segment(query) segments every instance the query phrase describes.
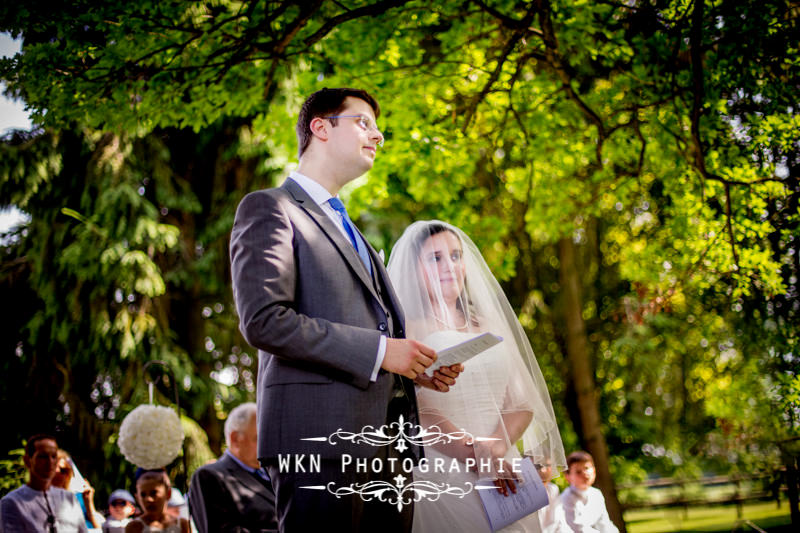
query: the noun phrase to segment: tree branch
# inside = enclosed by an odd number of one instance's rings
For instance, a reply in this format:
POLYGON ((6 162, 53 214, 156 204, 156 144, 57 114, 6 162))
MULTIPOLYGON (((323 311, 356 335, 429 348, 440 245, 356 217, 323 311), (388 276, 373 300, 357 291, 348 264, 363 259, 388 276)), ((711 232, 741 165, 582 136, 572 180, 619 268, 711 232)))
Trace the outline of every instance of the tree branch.
POLYGON ((703 178, 723 182, 726 201, 725 213, 726 219, 726 228, 728 232, 735 267, 739 269, 739 262, 735 236, 733 229, 732 216, 732 203, 730 189, 732 183, 720 177, 712 175, 706 168, 704 152, 700 136, 700 118, 702 114, 702 108, 704 93, 704 80, 702 60, 703 11, 705 2, 699 0, 695 0, 692 13, 690 35, 690 52, 692 72, 693 99, 691 117, 691 135, 694 152, 694 159, 696 167, 703 178))
POLYGON ((724 187, 726 199, 726 226, 729 236, 734 261, 737 271, 740 270, 738 255, 735 243, 735 238, 732 225, 732 204, 730 190, 730 184, 725 183, 724 187))
POLYGON ((549 3, 545 0, 539 0, 540 7, 539 12, 547 61, 558 76, 569 98, 575 102, 583 113, 598 129, 598 141, 596 151, 596 159, 602 164, 602 147, 607 134, 603 121, 597 113, 586 104, 572 87, 571 78, 565 67, 558 51, 558 42, 550 14, 549 3))
MULTIPOLYGON (((536 15, 536 11, 532 5, 521 22, 523 29, 516 30, 504 47, 500 55, 497 59, 497 65, 479 94, 474 97, 470 103, 467 109, 461 131, 465 133, 469 126, 478 106, 486 97, 494 84, 499 78, 505 63, 513 50, 528 32, 528 28, 536 15)), ((501 16, 498 12, 498 16, 501 16)))
POLYGON ((464 122, 461 129, 462 133, 466 132, 473 117, 477 110, 478 105, 485 99, 494 84, 498 79, 502 71, 504 65, 509 55, 522 37, 523 32, 515 32, 506 44, 497 60, 497 65, 479 94, 474 97, 470 103, 465 114, 464 122))
POLYGON ((369 16, 376 16, 382 14, 391 9, 405 4, 409 0, 383 0, 373 4, 363 6, 359 8, 347 11, 330 19, 320 28, 314 33, 303 41, 306 49, 320 40, 337 26, 343 23, 357 18, 369 16))
POLYGON ((525 18, 521 20, 515 19, 503 14, 480 0, 472 0, 474 4, 478 5, 481 9, 500 21, 503 26, 509 29, 517 31, 523 31, 533 33, 538 35, 542 35, 541 30, 531 27, 532 18, 529 21, 527 13, 525 18))

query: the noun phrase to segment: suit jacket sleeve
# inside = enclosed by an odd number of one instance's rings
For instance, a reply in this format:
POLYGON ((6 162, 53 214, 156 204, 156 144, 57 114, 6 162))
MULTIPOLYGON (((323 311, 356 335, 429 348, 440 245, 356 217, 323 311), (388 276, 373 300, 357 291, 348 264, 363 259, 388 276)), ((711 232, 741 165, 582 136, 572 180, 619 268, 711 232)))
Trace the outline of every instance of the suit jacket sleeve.
POLYGON ((200 468, 194 474, 191 481, 189 493, 189 506, 190 514, 199 533, 213 533, 219 531, 239 531, 238 527, 226 522, 227 517, 236 516, 236 507, 231 501, 231 496, 223 485, 219 475, 211 469, 205 468, 200 468))
POLYGON ((203 489, 198 475, 202 468, 194 473, 191 479, 189 490, 187 496, 189 514, 198 532, 199 533, 208 533, 208 527, 203 489))
MULTIPOLYGON (((287 201, 282 201, 281 196, 267 191, 259 191, 247 195, 238 207, 231 236, 231 266, 235 301, 240 319, 240 328, 249 345, 279 357, 290 359, 321 374, 335 373, 338 379, 363 388, 368 388, 376 358, 381 334, 378 330, 332 321, 298 312, 295 300, 298 273, 303 266, 298 264, 295 247, 300 240, 287 209, 287 201)), ((321 229, 315 236, 319 241, 318 246, 331 246, 321 229)), ((303 242, 310 247, 315 243, 303 242)))

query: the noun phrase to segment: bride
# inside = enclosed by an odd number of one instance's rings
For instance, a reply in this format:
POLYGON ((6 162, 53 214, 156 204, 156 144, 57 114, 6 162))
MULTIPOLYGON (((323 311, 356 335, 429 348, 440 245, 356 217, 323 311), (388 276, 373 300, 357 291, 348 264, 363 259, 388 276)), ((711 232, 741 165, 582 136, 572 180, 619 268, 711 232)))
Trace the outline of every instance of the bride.
MULTIPOLYGON (((413 478, 463 487, 467 482, 474 484, 480 479, 491 479, 505 497, 516 491, 514 475, 509 468, 501 468, 523 455, 536 463, 565 467, 563 448, 545 383, 526 337, 504 294, 473 242, 458 228, 440 221, 419 221, 409 226, 394 247, 388 265, 388 272, 406 315, 406 336, 439 350, 488 332, 501 337, 502 342, 468 360, 454 387, 446 394, 419 388, 417 394, 421 426, 437 426, 444 434, 465 431, 476 437, 489 437, 496 440, 472 442, 466 438, 446 444, 442 443, 426 447, 425 454, 430 464, 442 457, 449 466, 454 458, 462 464, 491 464, 494 470, 460 468, 446 472, 417 468, 413 478), (522 440, 522 454, 516 445, 522 440)), ((414 531, 423 533, 446 531, 471 532, 490 532, 491 528, 476 489, 461 497, 445 494, 435 501, 424 498, 414 504, 414 531)), ((538 517, 534 513, 504 528, 503 532, 540 531, 538 517)))

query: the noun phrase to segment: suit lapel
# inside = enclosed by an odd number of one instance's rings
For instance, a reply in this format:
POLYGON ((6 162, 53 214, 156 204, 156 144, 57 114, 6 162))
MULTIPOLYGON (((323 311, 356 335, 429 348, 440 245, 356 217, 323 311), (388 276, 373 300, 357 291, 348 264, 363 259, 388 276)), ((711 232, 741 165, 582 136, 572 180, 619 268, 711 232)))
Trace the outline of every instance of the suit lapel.
POLYGON ((225 461, 225 467, 231 476, 233 478, 250 492, 254 493, 267 500, 271 501, 266 485, 262 483, 252 474, 245 470, 226 455, 222 460, 225 461))
MULTIPOLYGON (((372 247, 368 245, 369 252, 372 259, 376 280, 382 280, 384 288, 384 292, 383 305, 390 307, 396 320, 398 321, 401 328, 404 328, 404 314, 393 288, 389 276, 379 255, 372 247)), ((391 334, 394 336, 394 332, 391 334)))
MULTIPOLYGON (((281 187, 290 193, 299 206, 315 221, 322 231, 338 250, 353 272, 368 289, 376 300, 381 302, 380 298, 376 292, 369 273, 357 252, 350 241, 345 237, 335 224, 313 199, 292 179, 287 179, 281 187)), ((362 239, 375 263, 376 254, 362 234, 362 239)))

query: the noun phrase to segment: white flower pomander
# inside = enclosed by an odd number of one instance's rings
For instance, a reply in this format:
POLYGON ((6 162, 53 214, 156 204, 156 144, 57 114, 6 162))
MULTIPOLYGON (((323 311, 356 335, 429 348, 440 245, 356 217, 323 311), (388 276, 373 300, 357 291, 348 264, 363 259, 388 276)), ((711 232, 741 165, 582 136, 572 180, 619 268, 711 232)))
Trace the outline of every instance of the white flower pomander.
POLYGON ((183 430, 178 416, 174 410, 168 407, 146 404, 137 407, 126 416, 122 421, 119 433, 118 446, 126 459, 137 466, 146 469, 155 469, 164 467, 172 462, 178 455, 181 449, 184 438, 183 430))

